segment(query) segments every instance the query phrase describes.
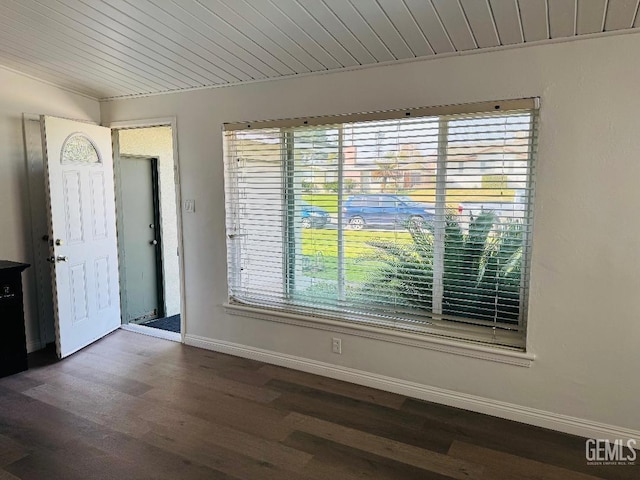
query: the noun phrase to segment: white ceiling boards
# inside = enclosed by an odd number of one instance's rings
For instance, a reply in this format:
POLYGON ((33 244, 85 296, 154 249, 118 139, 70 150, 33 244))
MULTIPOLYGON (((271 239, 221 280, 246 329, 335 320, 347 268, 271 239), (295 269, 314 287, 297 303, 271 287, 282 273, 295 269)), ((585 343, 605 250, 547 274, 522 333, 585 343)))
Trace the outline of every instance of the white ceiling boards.
POLYGON ((89 96, 101 99, 223 85, 409 59, 418 58, 615 31, 619 32, 640 27, 637 0, 0 0, 0 65, 89 96))

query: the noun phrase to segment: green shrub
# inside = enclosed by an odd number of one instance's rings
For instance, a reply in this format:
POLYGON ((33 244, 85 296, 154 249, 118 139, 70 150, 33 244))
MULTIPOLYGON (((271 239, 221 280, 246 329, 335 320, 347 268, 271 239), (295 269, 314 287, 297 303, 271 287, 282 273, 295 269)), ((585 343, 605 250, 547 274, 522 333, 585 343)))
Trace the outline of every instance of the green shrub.
POLYGON ((324 189, 328 191, 330 191, 336 193, 338 192, 339 186, 337 181, 332 181, 334 182, 328 182, 324 183, 324 189))
MULTIPOLYGON (((515 220, 500 224, 494 213, 486 212, 471 220, 466 234, 453 214, 446 215, 443 280, 443 314, 489 321, 497 319, 502 322, 517 323, 520 312, 520 280, 522 265, 522 249, 524 234, 523 224, 515 220)), ((376 250, 372 257, 382 263, 381 267, 371 273, 362 290, 363 296, 382 304, 388 303, 430 312, 432 308, 434 247, 433 242, 433 226, 426 224, 422 226, 408 223, 406 227, 411 234, 412 244, 402 244, 386 241, 368 243, 376 250), (382 296, 376 292, 386 292, 382 296)))
POLYGON ((386 241, 372 241, 367 244, 376 250, 371 257, 383 264, 372 272, 362 289, 362 296, 376 303, 383 304, 391 304, 431 311, 432 303, 433 275, 433 236, 424 229, 418 227, 409 229, 413 241, 410 245, 386 241), (378 294, 384 291, 384 295, 378 294))
POLYGON ((305 192, 310 192, 314 190, 315 186, 313 182, 305 180, 302 180, 301 185, 302 190, 305 192))
MULTIPOLYGON (((354 191, 355 187, 355 181, 352 179, 345 179, 343 182, 343 191, 346 193, 350 193, 354 191)), ((328 182, 324 183, 324 189, 334 193, 338 193, 339 189, 339 184, 336 180, 332 182, 328 182)))

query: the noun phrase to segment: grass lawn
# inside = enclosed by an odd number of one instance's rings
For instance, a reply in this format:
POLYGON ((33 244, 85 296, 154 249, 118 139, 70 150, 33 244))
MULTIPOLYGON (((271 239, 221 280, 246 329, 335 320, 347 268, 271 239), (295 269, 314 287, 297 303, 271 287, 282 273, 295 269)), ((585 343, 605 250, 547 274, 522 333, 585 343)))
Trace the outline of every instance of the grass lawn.
MULTIPOLYGON (((366 259, 376 250, 366 243, 374 241, 385 241, 408 244, 412 242, 410 234, 405 231, 395 232, 391 231, 345 230, 344 234, 345 248, 345 271, 346 281, 350 283, 363 283, 367 279, 369 274, 381 265, 379 261, 366 259)), ((302 233, 302 255, 309 258, 309 269, 303 274, 312 278, 337 281, 338 269, 337 261, 338 249, 338 231, 326 229, 304 229, 302 233)))
MULTIPOLYGON (((386 241, 411 244, 411 234, 405 231, 396 231, 350 230, 344 230, 344 236, 345 258, 361 258, 370 254, 374 251, 373 247, 367 245, 368 242, 377 241, 386 241)), ((325 258, 338 256, 338 231, 331 229, 304 229, 302 232, 302 255, 315 256, 319 251, 325 258)))
MULTIPOLYGON (((498 202, 507 203, 513 201, 515 194, 514 189, 448 189, 446 200, 448 206, 456 209, 459 203, 475 203, 498 202)), ((324 209, 330 213, 338 213, 338 195, 334 193, 312 193, 303 195, 302 199, 310 204, 324 209)), ((399 195, 407 195, 411 197, 416 201, 427 203, 435 203, 435 189, 423 189, 400 192, 399 195)), ((351 194, 345 194, 344 199, 348 198, 351 194)))
POLYGON ((312 194, 306 194, 302 195, 302 200, 310 204, 324 209, 330 213, 338 213, 338 195, 334 193, 314 193, 312 194))
MULTIPOLYGON (((363 283, 368 279, 369 275, 382 265, 381 262, 369 260, 361 260, 354 258, 345 258, 345 278, 348 283, 363 283)), ((311 268, 302 273, 307 277, 316 279, 337 281, 338 277, 338 266, 337 257, 323 257, 317 262, 311 261, 311 268)))

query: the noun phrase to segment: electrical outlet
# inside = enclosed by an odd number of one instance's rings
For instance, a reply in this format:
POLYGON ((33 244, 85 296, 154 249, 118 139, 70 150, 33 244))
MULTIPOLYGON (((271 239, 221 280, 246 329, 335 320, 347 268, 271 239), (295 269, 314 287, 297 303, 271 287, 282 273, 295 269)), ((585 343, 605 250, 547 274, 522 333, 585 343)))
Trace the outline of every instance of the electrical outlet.
POLYGON ((332 352, 337 354, 341 354, 342 352, 341 339, 339 338, 332 338, 332 352))

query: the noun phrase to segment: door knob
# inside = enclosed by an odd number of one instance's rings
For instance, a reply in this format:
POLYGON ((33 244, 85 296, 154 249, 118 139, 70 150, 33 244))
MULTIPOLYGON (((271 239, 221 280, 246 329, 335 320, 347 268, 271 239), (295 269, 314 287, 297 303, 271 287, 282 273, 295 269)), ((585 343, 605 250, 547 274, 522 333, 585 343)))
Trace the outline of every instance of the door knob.
POLYGON ((151 244, 149 245, 154 245, 154 246, 158 244, 157 240, 153 240, 149 242, 151 244))

